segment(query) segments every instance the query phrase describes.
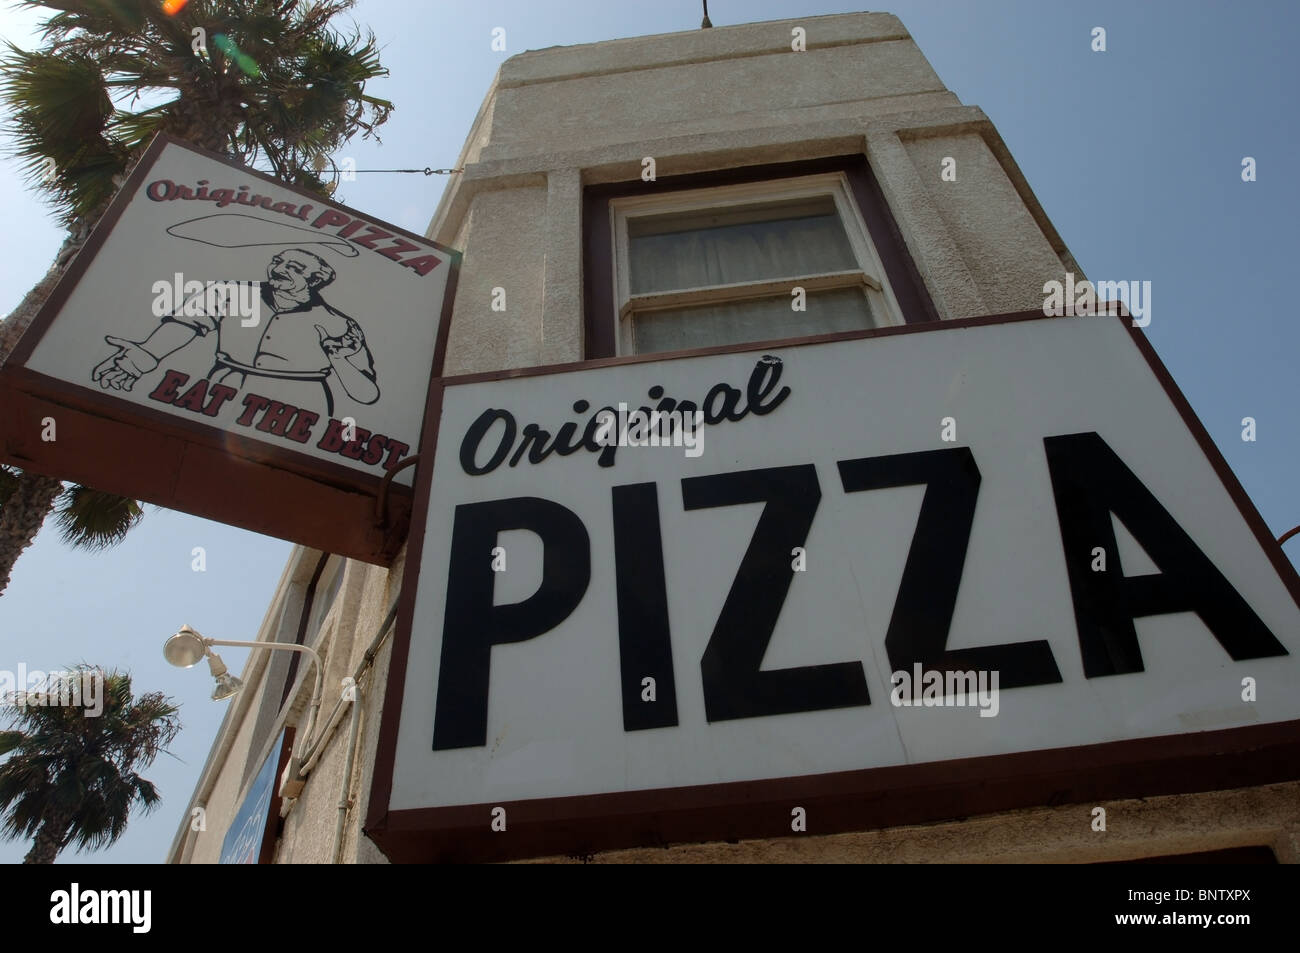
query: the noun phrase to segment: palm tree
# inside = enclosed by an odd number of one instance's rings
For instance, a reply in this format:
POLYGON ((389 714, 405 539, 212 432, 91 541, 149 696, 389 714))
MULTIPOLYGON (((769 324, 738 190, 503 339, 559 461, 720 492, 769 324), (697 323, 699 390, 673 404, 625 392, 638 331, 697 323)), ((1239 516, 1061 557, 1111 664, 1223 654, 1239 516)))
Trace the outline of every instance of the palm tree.
POLYGON ((132 809, 138 805, 147 813, 161 801, 155 786, 135 772, 151 765, 179 731, 178 707, 160 693, 148 693, 133 699, 130 674, 82 666, 51 679, 41 692, 17 692, 7 701, 16 706, 9 725, 19 730, 0 731, 0 755, 9 755, 0 767, 0 833, 7 838, 32 837, 34 842, 23 863, 50 865, 65 846, 74 842, 79 849, 99 849, 115 843, 125 831, 132 809), (86 689, 90 679, 98 679, 98 693, 86 689), (102 712, 93 713, 102 701, 102 712))
MULTIPOLYGON (((163 131, 251 166, 259 162, 278 179, 327 195, 333 190, 319 175, 330 155, 356 134, 372 137, 392 112, 392 103, 365 93, 366 81, 385 75, 373 33, 339 33, 329 24, 354 6, 356 0, 112 0, 16 0, 21 6, 47 9, 41 50, 24 51, 9 43, 0 61, 0 95, 12 114, 6 128, 29 181, 45 194, 70 233, 49 271, 0 326, 0 364, 8 355, 154 135, 163 131)), ((39 531, 51 509, 58 507, 66 538, 105 546, 120 539, 141 516, 136 502, 76 485, 66 490, 57 478, 7 468, 0 482, 0 594, 7 585, 13 564, 39 531)))
MULTIPOLYGON (((137 501, 77 484, 65 487, 60 481, 35 474, 25 474, 16 468, 0 464, 0 533, 4 530, 4 514, 11 505, 13 514, 29 514, 28 520, 39 516, 26 541, 30 542, 50 511, 54 512, 62 540, 73 547, 95 551, 107 548, 121 541, 143 516, 143 510, 137 501), (14 496, 21 490, 26 496, 14 496), (47 500, 46 490, 53 491, 47 500)), ((0 568, 0 595, 8 583, 12 561, 0 568)), ((23 546, 14 546, 15 557, 23 546)))

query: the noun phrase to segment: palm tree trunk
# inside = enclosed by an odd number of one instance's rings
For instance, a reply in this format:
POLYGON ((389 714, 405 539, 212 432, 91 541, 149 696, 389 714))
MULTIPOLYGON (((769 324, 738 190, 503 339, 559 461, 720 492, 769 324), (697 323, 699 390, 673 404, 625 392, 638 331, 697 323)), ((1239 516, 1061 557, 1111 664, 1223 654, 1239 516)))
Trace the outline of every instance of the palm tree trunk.
POLYGON ((0 327, 0 366, 6 361, 21 336, 34 319, 37 313, 50 295, 63 271, 63 265, 81 245, 70 246, 66 241, 57 259, 51 266, 43 278, 33 287, 0 327))
MULTIPOLYGON (((112 202, 109 198, 89 215, 74 222, 69 228, 69 232, 54 261, 41 280, 34 286, 0 326, 0 367, 4 364, 21 337, 55 288, 67 265, 86 242, 96 223, 112 202)), ((127 169, 133 168, 143 152, 138 148, 128 161, 127 169)), ((126 176, 125 172, 114 179, 119 188, 126 176)))
POLYGON ((53 812, 47 812, 37 832, 32 846, 24 859, 23 864, 53 864, 64 845, 70 819, 53 812))
MULTIPOLYGON (((30 546, 42 526, 62 488, 60 480, 24 471, 18 474, 18 485, 0 511, 0 596, 9 584, 12 568, 23 551, 30 546)), ((63 267, 81 243, 66 242, 56 261, 38 284, 34 286, 0 327, 0 365, 5 361, 52 291, 63 271, 63 267)))
POLYGON ((61 480, 23 470, 17 477, 17 486, 0 511, 0 596, 7 587, 13 567, 21 553, 31 545, 62 490, 61 480))
MULTIPOLYGON (((18 485, 0 510, 0 597, 8 586, 13 567, 22 552, 31 545, 53 507, 62 489, 61 480, 22 470, 18 475, 18 485)), ((5 363, 20 338, 53 291, 69 262, 85 243, 95 223, 107 207, 107 201, 90 216, 76 222, 47 273, 27 294, 17 307, 0 326, 0 368, 5 363)), ((139 150, 129 164, 138 160, 139 150)))

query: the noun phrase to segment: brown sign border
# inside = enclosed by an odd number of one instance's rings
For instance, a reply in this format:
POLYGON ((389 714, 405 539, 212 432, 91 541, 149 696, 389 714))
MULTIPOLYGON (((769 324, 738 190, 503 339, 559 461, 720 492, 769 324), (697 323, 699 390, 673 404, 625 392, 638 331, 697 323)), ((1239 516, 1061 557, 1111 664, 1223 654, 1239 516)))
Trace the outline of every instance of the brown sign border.
MULTIPOLYGON (((805 807, 811 835, 931 822, 1019 808, 1226 789, 1300 779, 1300 720, 1070 747, 807 776, 592 795, 532 799, 435 808, 389 810, 395 756, 432 475, 431 464, 417 474, 414 511, 364 832, 395 862, 493 861, 685 842, 790 836, 791 807, 805 807), (508 832, 492 832, 490 826, 493 807, 506 808, 508 832)), ((875 329, 440 378, 430 390, 421 458, 432 463, 436 449, 444 388, 458 384, 560 373, 575 370, 918 333, 932 333, 1032 320, 1085 320, 1089 318, 1049 318, 1038 310, 875 329)), ((1149 342, 1124 314, 1119 319, 1164 389, 1300 609, 1300 578, 1149 342)))
MULTIPOLYGON (((376 497, 385 478, 154 409, 129 403, 87 386, 61 381, 36 372, 25 365, 153 169, 162 152, 171 144, 222 164, 249 177, 382 227, 445 255, 449 274, 437 325, 429 387, 441 375, 462 252, 253 169, 169 135, 159 133, 152 142, 0 370, 0 460, 28 470, 73 481, 363 561, 390 566, 408 532, 413 490, 399 483, 388 486, 388 519, 381 523, 376 514, 376 497), (57 421, 57 440, 40 441, 40 420, 48 415, 57 421)), ((423 425, 416 448, 425 442, 423 425)))

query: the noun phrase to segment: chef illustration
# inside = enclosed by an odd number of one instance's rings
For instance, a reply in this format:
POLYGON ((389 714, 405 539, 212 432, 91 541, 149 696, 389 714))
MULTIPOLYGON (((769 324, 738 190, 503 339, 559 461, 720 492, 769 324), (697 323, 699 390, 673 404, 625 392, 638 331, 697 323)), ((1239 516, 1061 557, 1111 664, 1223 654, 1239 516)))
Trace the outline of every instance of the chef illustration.
POLYGON ((322 255, 296 246, 276 250, 266 268, 267 279, 242 299, 256 301, 256 321, 234 313, 227 297, 199 294, 174 308, 143 341, 133 341, 109 334, 104 340, 118 350, 93 368, 91 378, 103 387, 129 391, 143 375, 155 369, 165 358, 199 338, 215 335, 215 361, 206 378, 239 390, 251 378, 268 378, 284 382, 299 382, 325 398, 326 412, 333 416, 337 388, 360 404, 374 404, 380 395, 373 359, 361 327, 353 318, 325 302, 320 293, 336 279, 335 269, 322 255))

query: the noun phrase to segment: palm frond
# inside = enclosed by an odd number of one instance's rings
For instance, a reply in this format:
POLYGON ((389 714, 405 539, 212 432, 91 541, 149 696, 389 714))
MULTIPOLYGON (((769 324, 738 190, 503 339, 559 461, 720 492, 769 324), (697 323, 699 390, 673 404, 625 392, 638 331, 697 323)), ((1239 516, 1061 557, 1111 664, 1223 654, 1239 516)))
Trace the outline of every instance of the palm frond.
POLYGON ((74 485, 67 488, 56 504, 55 521, 64 542, 74 547, 97 551, 110 547, 121 541, 143 516, 143 511, 139 503, 128 498, 80 485, 74 485))
POLYGON ((264 158, 282 180, 327 193, 326 183, 311 170, 314 159, 338 151, 355 133, 371 139, 392 113, 393 103, 365 93, 366 82, 387 75, 375 37, 356 27, 344 34, 330 24, 354 6, 354 0, 320 0, 311 4, 290 0, 193 0, 174 15, 166 16, 157 0, 19 0, 20 5, 54 11, 42 24, 43 49, 29 53, 10 44, 0 63, 0 97, 9 108, 8 132, 28 180, 45 192, 66 223, 95 215, 106 205, 132 156, 154 133, 165 131, 218 151, 231 151, 250 165, 264 158), (217 34, 225 35, 256 68, 242 72, 212 41, 217 34), (191 30, 205 29, 207 43, 196 54, 191 30))
POLYGON ((124 832, 133 809, 152 810, 161 800, 156 787, 137 773, 136 768, 148 767, 179 730, 178 707, 158 692, 133 697, 129 674, 82 664, 70 670, 67 679, 51 679, 42 692, 56 692, 89 675, 102 679, 104 707, 101 717, 89 717, 84 709, 69 705, 17 708, 8 716, 17 730, 0 731, 0 753, 8 756, 0 765, 0 837, 32 837, 52 825, 63 846, 72 842, 84 849, 97 849, 115 842, 124 832))

